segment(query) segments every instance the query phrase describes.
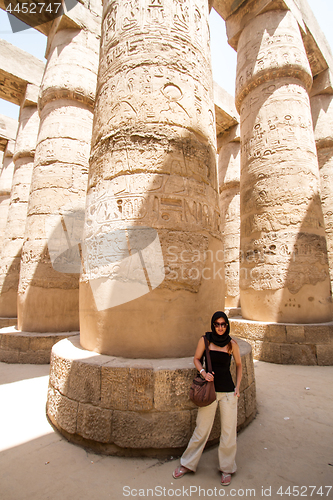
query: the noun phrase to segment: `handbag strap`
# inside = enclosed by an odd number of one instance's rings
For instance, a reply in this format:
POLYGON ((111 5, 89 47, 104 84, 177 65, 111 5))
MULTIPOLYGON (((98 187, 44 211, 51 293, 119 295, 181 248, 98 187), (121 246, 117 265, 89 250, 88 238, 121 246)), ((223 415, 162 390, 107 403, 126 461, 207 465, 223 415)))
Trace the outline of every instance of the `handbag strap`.
POLYGON ((212 366, 211 361, 210 354, 208 346, 208 340, 206 336, 204 336, 205 347, 206 351, 206 360, 207 364, 208 372, 212 373, 212 366))

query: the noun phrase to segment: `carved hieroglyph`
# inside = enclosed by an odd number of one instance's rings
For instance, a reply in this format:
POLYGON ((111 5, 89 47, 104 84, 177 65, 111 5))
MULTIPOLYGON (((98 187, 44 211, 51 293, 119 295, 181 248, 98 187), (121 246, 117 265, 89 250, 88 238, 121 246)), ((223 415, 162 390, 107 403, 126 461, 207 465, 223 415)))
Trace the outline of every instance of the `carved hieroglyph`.
POLYGON ((325 232, 320 196, 318 163, 313 133, 308 91, 311 85, 312 77, 297 23, 290 11, 271 11, 261 15, 249 22, 242 32, 238 46, 236 93, 236 103, 240 111, 242 152, 241 169, 241 254, 240 280, 242 313, 246 319, 266 321, 306 323, 327 321, 331 319, 330 287, 325 232))
POLYGON ((0 316, 7 317, 17 317, 17 295, 19 279, 21 253, 25 230, 29 194, 39 122, 37 106, 30 105, 25 107, 21 107, 18 130, 13 158, 14 162, 14 171, 8 216, 5 231, 0 264, 0 316))
POLYGON ((78 252, 78 234, 83 227, 82 223, 88 174, 88 162, 92 125, 92 112, 95 94, 98 62, 98 41, 95 35, 84 31, 67 29, 56 32, 50 42, 48 60, 39 97, 39 106, 41 123, 36 151, 29 204, 26 233, 22 256, 19 292, 18 315, 18 328, 25 331, 53 332, 78 330, 78 287, 80 267, 75 257, 78 252))
POLYGON ((11 188, 12 187, 14 167, 13 155, 14 153, 15 141, 9 140, 5 149, 4 152, 0 151, 0 165, 2 157, 2 165, 0 177, 0 249, 2 249, 9 208, 11 188))
POLYGON ((218 164, 221 218, 221 232, 223 236, 225 271, 225 307, 239 307, 240 294, 239 291, 239 261, 240 239, 240 144, 239 139, 234 141, 227 141, 222 144, 218 152, 218 164))
POLYGON ((208 19, 208 2, 204 0, 110 0, 104 4, 101 49, 86 210, 84 257, 84 267, 80 288, 80 329, 82 347, 104 353, 128 357, 163 357, 191 355, 198 338, 206 326, 212 310, 224 308, 223 263, 216 260, 216 254, 222 251, 220 239, 216 165, 215 125, 210 62, 208 19))
POLYGON ((320 170, 321 192, 321 197, 323 209, 330 269, 331 285, 333 280, 333 179, 333 95, 319 95, 311 98, 311 105, 314 129, 320 170))

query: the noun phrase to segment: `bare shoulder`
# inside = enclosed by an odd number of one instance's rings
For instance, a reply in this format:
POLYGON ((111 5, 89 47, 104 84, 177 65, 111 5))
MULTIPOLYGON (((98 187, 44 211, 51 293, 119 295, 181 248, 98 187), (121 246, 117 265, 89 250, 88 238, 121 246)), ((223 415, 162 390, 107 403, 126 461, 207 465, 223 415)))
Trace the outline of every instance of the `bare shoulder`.
POLYGON ((236 363, 241 361, 239 360, 241 359, 239 346, 236 340, 232 339, 231 341, 232 349, 232 353, 235 359, 236 363))

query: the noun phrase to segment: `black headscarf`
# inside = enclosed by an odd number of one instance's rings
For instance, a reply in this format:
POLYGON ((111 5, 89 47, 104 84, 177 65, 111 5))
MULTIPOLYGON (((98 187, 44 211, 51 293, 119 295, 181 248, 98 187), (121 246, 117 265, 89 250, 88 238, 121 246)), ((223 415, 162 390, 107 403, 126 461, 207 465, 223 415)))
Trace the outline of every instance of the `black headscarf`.
POLYGON ((220 311, 218 311, 213 314, 211 321, 211 332, 206 332, 206 336, 209 342, 211 342, 220 347, 224 347, 225 346, 232 340, 229 334, 230 330, 230 328, 229 321, 227 316, 224 312, 220 311), (225 321, 227 325, 225 333, 222 335, 220 335, 216 332, 214 324, 219 318, 223 318, 225 321))

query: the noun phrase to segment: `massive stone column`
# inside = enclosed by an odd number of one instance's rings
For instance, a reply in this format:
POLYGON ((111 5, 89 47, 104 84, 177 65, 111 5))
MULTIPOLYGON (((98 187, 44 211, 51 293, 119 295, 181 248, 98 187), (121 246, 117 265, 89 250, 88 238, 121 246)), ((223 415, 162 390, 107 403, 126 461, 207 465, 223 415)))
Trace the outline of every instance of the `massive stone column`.
POLYGON ((4 151, 5 152, 0 152, 0 163, 2 155, 2 165, 0 177, 0 250, 2 249, 9 208, 11 188, 12 186, 14 166, 13 155, 14 153, 15 141, 9 140, 4 151))
POLYGON ((80 287, 80 325, 81 345, 87 349, 118 356, 153 358, 192 355, 198 338, 207 327, 212 311, 224 308, 223 264, 216 260, 217 251, 222 253, 220 237, 216 165, 215 123, 209 48, 208 5, 206 0, 123 1, 111 0, 104 3, 101 50, 92 144, 85 227, 84 266, 80 287))
POLYGON ((313 133, 308 91, 312 83, 311 73, 297 22, 290 11, 269 11, 254 18, 245 25, 238 43, 237 79, 236 86, 236 105, 240 111, 242 155, 241 160, 241 252, 242 256, 240 281, 242 313, 244 318, 263 321, 307 323, 325 322, 331 319, 330 285, 324 224, 320 196, 318 163, 313 133))
POLYGON ((28 203, 31 179, 36 144, 39 124, 37 105, 32 103, 31 93, 36 94, 36 87, 28 85, 25 98, 20 110, 19 124, 13 159, 14 161, 14 170, 10 202, 1 256, 0 273, 0 316, 5 317, 17 317, 17 295, 19 279, 21 254, 25 230, 28 203))
POLYGON ((321 197, 323 209, 327 242, 330 271, 331 285, 333 280, 333 180, 333 95, 324 94, 311 97, 311 102, 313 121, 320 170, 321 192, 321 197))
POLYGON ((48 41, 47 63, 39 97, 40 127, 34 165, 24 246, 23 245, 18 305, 18 329, 30 332, 60 332, 79 330, 78 302, 78 285, 80 268, 79 245, 81 237, 88 171, 88 161, 90 145, 98 60, 98 37, 84 30, 62 29, 52 31, 48 41))
POLYGON ((239 126, 235 127, 218 138, 218 168, 221 216, 221 232, 223 237, 225 272, 225 306, 228 308, 238 308, 240 304, 239 279, 239 261, 240 239, 240 149, 239 126))

